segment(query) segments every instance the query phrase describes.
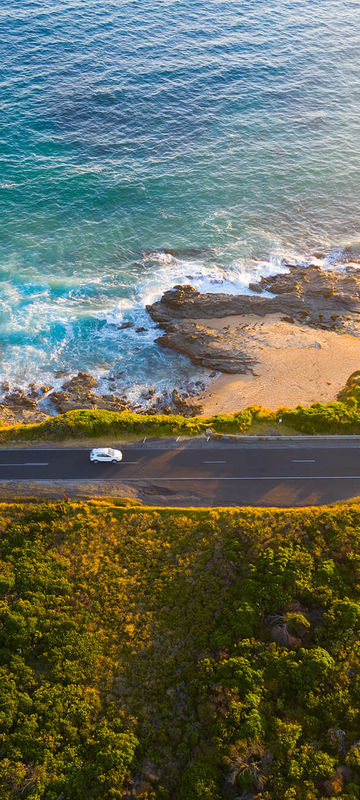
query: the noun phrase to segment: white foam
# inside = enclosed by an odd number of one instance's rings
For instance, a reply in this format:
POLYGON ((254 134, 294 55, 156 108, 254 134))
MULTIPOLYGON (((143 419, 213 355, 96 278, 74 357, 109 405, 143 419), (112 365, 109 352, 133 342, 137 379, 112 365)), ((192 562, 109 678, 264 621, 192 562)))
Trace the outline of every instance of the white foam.
POLYGON ((96 319, 105 320, 109 326, 118 326, 123 321, 125 316, 128 316, 127 312, 131 312, 133 310, 135 303, 135 299, 124 298, 116 302, 116 305, 96 312, 96 319))
POLYGON ((360 265, 359 261, 360 257, 360 245, 359 238, 357 238, 352 241, 343 242, 336 247, 330 250, 325 259, 325 266, 328 270, 330 268, 338 271, 343 271, 350 267, 355 269, 359 269, 360 265), (354 254, 358 254, 356 261, 351 261, 350 254, 354 254))
POLYGON ((10 182, 0 182, 0 189, 8 189, 17 188, 23 185, 22 183, 10 182))
POLYGON ((281 258, 275 254, 268 260, 260 261, 237 259, 225 267, 220 267, 213 263, 205 263, 199 260, 191 260, 181 259, 161 251, 152 253, 146 256, 145 261, 159 264, 158 268, 137 288, 136 296, 139 304, 145 306, 154 302, 160 298, 164 292, 177 284, 181 285, 190 284, 202 293, 253 294, 248 284, 263 276, 287 271, 286 266, 281 258))

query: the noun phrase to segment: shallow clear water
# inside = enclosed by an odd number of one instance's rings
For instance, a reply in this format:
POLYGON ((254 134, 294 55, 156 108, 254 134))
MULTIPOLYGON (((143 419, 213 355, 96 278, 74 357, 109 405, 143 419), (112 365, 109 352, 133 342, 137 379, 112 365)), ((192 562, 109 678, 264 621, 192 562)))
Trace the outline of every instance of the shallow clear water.
POLYGON ((154 346, 155 332, 143 307, 175 282, 191 282, 204 289, 233 291, 247 286, 259 258, 266 264, 259 271, 274 270, 283 256, 303 258, 322 252, 335 262, 345 248, 360 251, 360 3, 337 0, 226 0, 2 0, 0 11, 0 248, 0 298, 1 376, 19 384, 42 379, 53 381, 56 370, 71 372, 81 368, 103 376, 120 373, 120 384, 177 384, 195 373, 187 360, 154 346), (149 330, 142 333, 117 328, 126 318, 149 330), (163 248, 175 250, 175 256, 163 254, 163 248))

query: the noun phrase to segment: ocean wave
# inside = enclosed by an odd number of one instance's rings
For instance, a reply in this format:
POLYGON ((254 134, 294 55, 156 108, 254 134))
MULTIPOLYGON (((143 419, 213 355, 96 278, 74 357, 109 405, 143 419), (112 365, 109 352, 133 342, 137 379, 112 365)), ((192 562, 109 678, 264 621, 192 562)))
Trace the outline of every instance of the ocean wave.
POLYGON ((181 285, 190 284, 200 292, 235 294, 237 293, 254 294, 248 285, 258 278, 287 270, 284 259, 280 256, 275 254, 270 258, 257 261, 253 259, 246 262, 240 258, 227 266, 223 266, 194 259, 188 260, 177 257, 165 251, 155 251, 145 256, 144 260, 153 264, 154 268, 150 276, 146 278, 138 288, 136 293, 139 300, 145 306, 152 303, 160 298, 163 292, 177 284, 181 285))

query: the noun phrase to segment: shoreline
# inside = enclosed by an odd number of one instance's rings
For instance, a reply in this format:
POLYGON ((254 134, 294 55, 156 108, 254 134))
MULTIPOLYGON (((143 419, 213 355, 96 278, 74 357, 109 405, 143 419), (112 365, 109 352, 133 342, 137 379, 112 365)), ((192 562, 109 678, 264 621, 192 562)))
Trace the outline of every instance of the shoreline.
POLYGON ((106 388, 92 375, 85 372, 69 375, 60 388, 48 385, 10 388, 8 381, 2 383, 4 395, 0 403, 0 422, 6 425, 41 422, 68 411, 80 410, 121 412, 130 411, 140 414, 208 417, 217 414, 236 413, 250 406, 261 406, 266 409, 305 407, 317 402, 335 402, 349 377, 360 368, 360 270, 351 264, 340 273, 324 270, 315 264, 304 266, 284 264, 289 271, 261 278, 257 283, 250 284, 251 294, 200 293, 190 285, 178 285, 164 293, 161 299, 145 309, 162 334, 154 341, 160 346, 186 356, 196 366, 207 368, 208 380, 196 380, 196 369, 187 386, 161 391, 154 387, 146 387, 136 402, 127 397, 128 388, 120 394, 110 376, 106 388))
POLYGON ((161 300, 146 308, 161 331, 157 344, 187 355, 195 365, 201 365, 217 371, 217 377, 198 396, 204 416, 222 413, 233 413, 254 405, 273 410, 283 407, 309 406, 313 403, 335 401, 348 379, 360 366, 360 270, 350 265, 341 273, 322 269, 318 266, 286 264, 288 271, 265 277, 250 285, 253 295, 201 294, 190 285, 177 286, 165 293, 161 300))

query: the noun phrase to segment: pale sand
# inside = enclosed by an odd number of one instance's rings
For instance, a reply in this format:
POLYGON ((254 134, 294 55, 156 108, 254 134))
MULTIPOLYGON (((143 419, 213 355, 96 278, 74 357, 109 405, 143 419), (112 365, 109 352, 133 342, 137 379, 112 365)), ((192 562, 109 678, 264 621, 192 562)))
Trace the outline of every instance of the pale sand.
MULTIPOLYGON (((205 392, 199 396, 205 415, 234 412, 250 405, 260 405, 267 408, 277 409, 281 406, 294 407, 299 404, 307 406, 316 401, 327 402, 336 400, 338 392, 342 389, 351 373, 360 368, 360 337, 344 333, 315 329, 282 321, 280 315, 270 315, 262 319, 253 315, 234 317, 218 319, 196 320, 207 327, 227 332, 241 327, 244 331, 244 351, 257 362, 254 368, 254 374, 240 375, 223 374, 213 380, 205 392)), ((360 336, 360 325, 355 332, 360 336)))

